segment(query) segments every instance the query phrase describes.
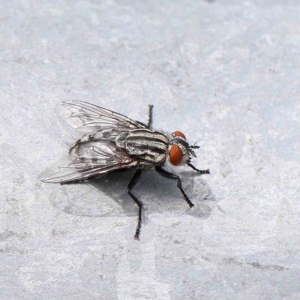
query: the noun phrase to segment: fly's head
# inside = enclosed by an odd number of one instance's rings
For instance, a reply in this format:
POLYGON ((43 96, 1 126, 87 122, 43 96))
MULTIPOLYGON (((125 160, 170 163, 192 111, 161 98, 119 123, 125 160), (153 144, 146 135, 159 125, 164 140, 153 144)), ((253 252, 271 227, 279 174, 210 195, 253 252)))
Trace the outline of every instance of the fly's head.
POLYGON ((186 164, 189 164, 191 157, 196 157, 196 155, 193 149, 197 149, 201 147, 194 145, 189 145, 184 134, 180 131, 174 131, 176 132, 172 133, 172 137, 170 141, 169 154, 169 160, 172 165, 178 166, 186 164))

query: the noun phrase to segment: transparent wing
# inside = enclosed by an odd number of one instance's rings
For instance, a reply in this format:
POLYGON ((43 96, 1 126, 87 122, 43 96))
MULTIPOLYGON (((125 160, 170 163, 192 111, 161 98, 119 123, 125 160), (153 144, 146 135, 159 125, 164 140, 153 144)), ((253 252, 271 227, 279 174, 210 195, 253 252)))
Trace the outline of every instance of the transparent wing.
POLYGON ((59 161, 54 165, 42 173, 39 177, 43 182, 52 183, 67 183, 86 180, 92 177, 96 177, 102 174, 105 174, 111 171, 126 168, 136 167, 137 163, 121 149, 111 142, 102 140, 95 142, 88 142, 80 143, 80 140, 71 148, 69 156, 59 161))
POLYGON ((129 130, 143 128, 147 128, 147 126, 141 122, 135 121, 125 116, 107 109, 88 103, 74 100, 62 102, 59 108, 58 107, 60 113, 68 118, 68 122, 74 127, 81 131, 85 132, 98 131, 111 131, 115 133, 123 132, 129 130))

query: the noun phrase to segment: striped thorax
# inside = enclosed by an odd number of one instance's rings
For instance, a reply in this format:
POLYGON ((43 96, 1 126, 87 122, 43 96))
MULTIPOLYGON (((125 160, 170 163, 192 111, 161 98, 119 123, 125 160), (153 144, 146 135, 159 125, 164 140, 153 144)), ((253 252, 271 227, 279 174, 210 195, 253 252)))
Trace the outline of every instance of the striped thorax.
POLYGON ((138 129, 127 132, 123 132, 116 137, 116 145, 126 151, 128 155, 140 161, 140 166, 145 169, 149 169, 154 166, 159 165, 163 165, 166 160, 169 143, 169 139, 168 136, 160 132, 148 129, 138 129))

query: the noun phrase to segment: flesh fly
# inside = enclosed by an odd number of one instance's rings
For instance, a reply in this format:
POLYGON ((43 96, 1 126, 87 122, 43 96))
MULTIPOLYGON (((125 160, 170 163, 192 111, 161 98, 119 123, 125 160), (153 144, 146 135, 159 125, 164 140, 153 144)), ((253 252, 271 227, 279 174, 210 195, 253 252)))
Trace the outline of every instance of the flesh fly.
POLYGON ((127 187, 127 192, 132 199, 138 206, 138 221, 134 238, 139 240, 142 218, 143 203, 131 192, 141 177, 142 171, 146 171, 154 168, 162 176, 177 181, 177 186, 182 193, 183 197, 190 207, 194 206, 183 189, 180 177, 163 169, 164 164, 168 161, 174 166, 187 165, 200 174, 209 174, 209 170, 200 170, 191 164, 191 158, 196 156, 194 149, 198 149, 199 146, 189 144, 186 139, 185 135, 179 131, 168 133, 152 128, 152 121, 153 106, 149 104, 148 124, 133 120, 125 116, 107 109, 91 104, 79 101, 65 101, 60 104, 67 110, 71 122, 75 124, 78 129, 82 130, 86 133, 69 148, 69 161, 67 165, 61 166, 56 170, 41 178, 43 182, 66 184, 81 182, 107 173, 115 170, 135 168, 136 170, 127 187))

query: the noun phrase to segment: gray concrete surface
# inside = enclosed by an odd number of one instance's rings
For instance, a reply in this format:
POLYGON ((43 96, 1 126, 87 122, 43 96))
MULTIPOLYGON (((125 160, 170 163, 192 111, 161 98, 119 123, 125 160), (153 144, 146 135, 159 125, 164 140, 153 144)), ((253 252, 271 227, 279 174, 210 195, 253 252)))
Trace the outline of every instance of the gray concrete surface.
POLYGON ((87 1, 2 1, 0 3, 1 71, 0 94, 0 179, 0 299, 238 299, 300 299, 300 164, 300 59, 300 1, 259 0, 247 1, 222 0, 208 1, 131 1, 127 0, 87 1), (63 186, 42 184, 37 178, 42 171, 66 154, 65 141, 72 141, 73 134, 54 112, 58 101, 69 99, 84 100, 122 113, 140 121, 147 120, 147 104, 154 104, 154 124, 158 129, 183 131, 191 142, 201 144, 195 164, 200 168, 210 168, 211 176, 196 177, 186 168, 180 168, 187 191, 197 206, 191 211, 187 206, 174 184, 152 172, 145 174, 135 193, 145 202, 146 208, 140 242, 133 240, 137 209, 124 192, 131 173, 110 175, 90 184, 63 186))

